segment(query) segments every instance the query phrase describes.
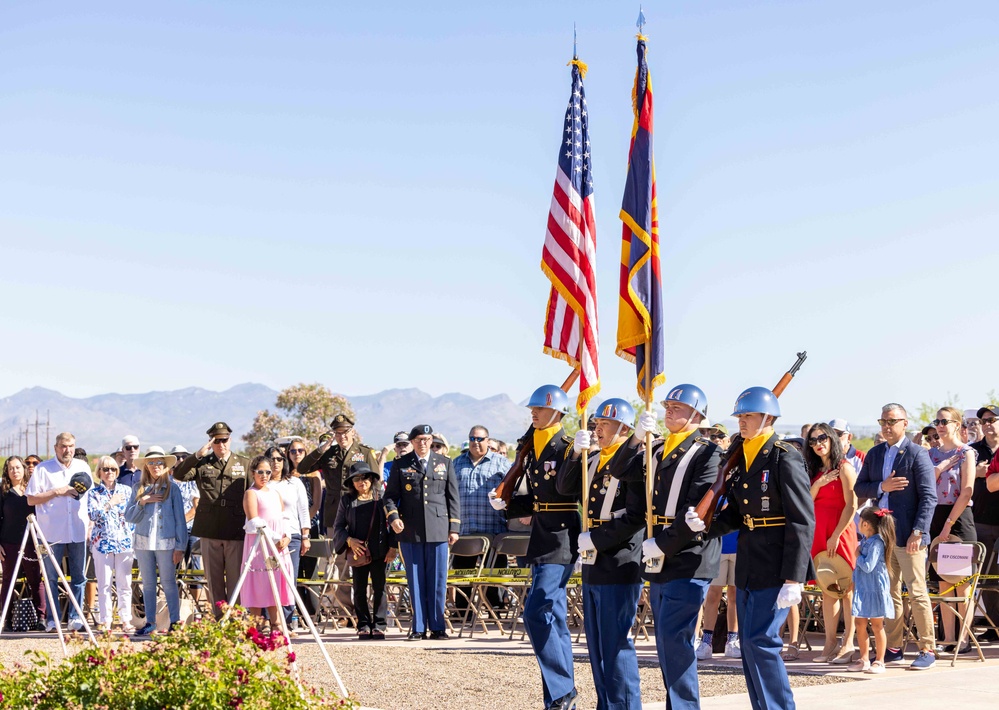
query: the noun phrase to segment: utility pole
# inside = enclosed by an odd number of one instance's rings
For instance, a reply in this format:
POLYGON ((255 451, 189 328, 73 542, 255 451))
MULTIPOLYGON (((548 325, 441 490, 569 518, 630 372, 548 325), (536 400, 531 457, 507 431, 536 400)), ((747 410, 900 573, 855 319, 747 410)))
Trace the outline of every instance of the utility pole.
POLYGON ((46 459, 50 458, 50 428, 51 424, 50 415, 50 410, 47 410, 46 433, 46 459))
POLYGON ((35 450, 36 456, 39 449, 39 426, 40 422, 39 417, 39 412, 36 408, 36 418, 34 426, 35 428, 35 450))

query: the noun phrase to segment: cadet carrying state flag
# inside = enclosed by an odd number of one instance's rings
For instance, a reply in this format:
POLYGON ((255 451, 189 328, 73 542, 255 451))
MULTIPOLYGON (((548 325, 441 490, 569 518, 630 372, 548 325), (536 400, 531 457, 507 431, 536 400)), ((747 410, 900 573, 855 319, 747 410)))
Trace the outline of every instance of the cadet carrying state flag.
POLYGON ((584 411, 589 401, 599 390, 597 313, 595 267, 596 244, 593 188, 588 131, 587 107, 582 81, 588 67, 575 57, 572 61, 572 91, 567 108, 541 266, 552 285, 546 310, 544 352, 556 358, 564 360, 580 371, 580 391, 577 401, 577 411, 584 411))
POLYGON ((643 401, 650 401, 655 387, 664 383, 664 339, 662 329, 662 299, 655 172, 653 148, 653 97, 651 79, 646 60, 646 38, 639 34, 637 43, 638 65, 633 92, 634 121, 629 156, 629 164, 622 207, 620 214, 623 224, 617 354, 627 360, 636 363, 638 392, 643 401))

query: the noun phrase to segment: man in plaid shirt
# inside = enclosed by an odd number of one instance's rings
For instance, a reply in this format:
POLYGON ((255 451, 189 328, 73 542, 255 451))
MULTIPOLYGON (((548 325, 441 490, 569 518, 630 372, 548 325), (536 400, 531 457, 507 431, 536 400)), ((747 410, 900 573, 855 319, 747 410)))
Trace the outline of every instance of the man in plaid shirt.
MULTIPOLYGON (((505 515, 500 511, 494 510, 489 501, 488 494, 497 487, 512 464, 508 458, 489 450, 489 433, 486 427, 477 425, 470 429, 468 450, 457 457, 453 464, 458 483, 462 515, 461 536, 475 534, 492 536, 507 531, 505 515)), ((452 564, 453 569, 467 569, 477 567, 478 561, 476 557, 454 556, 452 564)), ((491 604, 499 605, 498 589, 490 588, 487 593, 491 604)), ((505 567, 507 563, 506 555, 500 555, 495 562, 496 567, 505 567)))

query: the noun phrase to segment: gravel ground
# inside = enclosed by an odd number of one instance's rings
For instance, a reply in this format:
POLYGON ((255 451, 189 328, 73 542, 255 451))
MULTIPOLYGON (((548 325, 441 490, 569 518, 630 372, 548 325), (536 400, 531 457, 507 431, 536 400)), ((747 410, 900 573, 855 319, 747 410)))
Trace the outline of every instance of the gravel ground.
MULTIPOLYGON (((475 647, 474 642, 438 648, 377 642, 350 643, 340 641, 327 644, 327 648, 346 686, 365 706, 384 710, 483 707, 525 708, 542 707, 540 676, 536 662, 528 646, 509 642, 508 650, 475 647)), ((4 634, 0 639, 0 661, 5 665, 20 660, 28 648, 46 651, 56 658, 62 657, 59 644, 54 635, 34 634, 22 636, 4 634)), ((318 648, 311 639, 296 638, 293 643, 306 680, 314 685, 335 688, 335 682, 318 648)), ((708 696, 745 693, 743 673, 724 668, 700 668, 701 695, 708 696)), ((644 703, 661 702, 665 699, 659 665, 641 661, 640 668, 644 703)), ((596 701, 586 656, 577 655, 575 664, 580 709, 595 707, 596 701)), ((817 675, 791 675, 791 687, 851 681, 838 677, 817 675)))

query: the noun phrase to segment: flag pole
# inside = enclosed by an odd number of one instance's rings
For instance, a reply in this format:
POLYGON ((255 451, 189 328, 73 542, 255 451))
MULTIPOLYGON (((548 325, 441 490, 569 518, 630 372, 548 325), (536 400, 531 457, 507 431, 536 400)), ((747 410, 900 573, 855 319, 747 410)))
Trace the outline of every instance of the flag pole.
MULTIPOLYGON (((589 529, 589 524, 588 507, 586 502, 589 494, 588 467, 588 449, 584 449, 581 453, 582 476, 581 483, 582 527, 582 532, 587 532, 589 529)), ((581 430, 588 430, 588 406, 581 411, 580 420, 580 424, 581 430)), ((584 325, 582 320, 579 320, 579 331, 580 355, 582 356, 583 345, 584 325)), ((580 387, 582 392, 582 382, 580 382, 580 387)), ((580 369, 582 366, 582 362, 580 362, 580 369)))
MULTIPOLYGON (((647 538, 651 539, 653 535, 653 527, 654 513, 652 501, 654 480, 652 460, 652 450, 653 436, 652 431, 647 431, 645 438, 646 501, 647 505, 647 538)), ((645 355, 646 382, 645 395, 645 412, 652 412, 652 403, 650 359, 651 353, 650 339, 644 343, 645 355)))

